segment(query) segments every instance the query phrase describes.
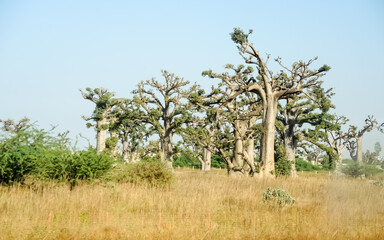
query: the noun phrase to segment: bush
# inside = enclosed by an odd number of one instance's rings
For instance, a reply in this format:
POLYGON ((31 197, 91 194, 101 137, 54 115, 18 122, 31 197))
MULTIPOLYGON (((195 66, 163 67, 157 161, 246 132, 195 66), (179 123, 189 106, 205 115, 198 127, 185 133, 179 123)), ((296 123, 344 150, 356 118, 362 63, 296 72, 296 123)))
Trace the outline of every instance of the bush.
POLYGON ((61 181, 68 181, 72 187, 75 186, 78 180, 85 180, 89 181, 99 177, 106 173, 111 167, 114 162, 115 162, 113 158, 106 154, 97 154, 95 150, 71 152, 67 150, 50 150, 45 153, 38 162, 37 166, 34 172, 34 174, 41 178, 58 180, 61 181))
POLYGON ((376 175, 382 172, 383 172, 383 170, 376 167, 376 165, 372 165, 366 164, 368 165, 364 165, 364 173, 365 177, 371 177, 376 175))
POLYGON ((227 165, 222 159, 219 155, 213 154, 211 156, 211 166, 214 168, 225 168, 223 169, 227 168, 227 165))
POLYGON ((326 170, 334 170, 336 166, 336 162, 338 161, 338 155, 333 153, 329 153, 325 155, 324 154, 323 161, 320 163, 322 164, 322 168, 326 170))
POLYGON ((370 164, 365 165, 354 161, 350 161, 347 165, 343 166, 341 170, 345 175, 356 178, 361 177, 359 176, 371 177, 383 172, 383 170, 382 169, 378 169, 375 165, 368 165, 370 164))
POLYGON ((113 181, 117 182, 122 183, 128 182, 137 185, 142 185, 152 187, 167 187, 172 183, 173 179, 173 174, 166 168, 165 164, 159 161, 140 161, 142 162, 131 164, 120 164, 118 165, 104 177, 104 181, 113 181))
POLYGON ((276 176, 289 176, 291 173, 291 164, 288 160, 286 156, 285 150, 283 145, 279 145, 276 149, 275 156, 275 172, 276 176))
POLYGON ((8 185, 16 183, 23 183, 27 175, 33 175, 38 178, 45 179, 52 179, 62 181, 68 181, 72 187, 76 184, 77 180, 91 180, 100 176, 110 169, 114 159, 104 154, 97 154, 95 150, 72 152, 69 149, 69 141, 66 137, 65 133, 56 137, 52 136, 52 132, 36 129, 34 125, 26 125, 22 128, 8 127, 0 140, 0 183, 8 185))
POLYGON ((173 167, 188 167, 201 168, 201 164, 199 160, 191 156, 187 153, 182 153, 178 156, 174 155, 173 162, 173 167))
POLYGON ((305 161, 301 159, 296 159, 295 164, 297 172, 298 171, 315 171, 320 170, 322 169, 318 166, 316 166, 309 162, 305 161))
POLYGON ((359 162, 353 162, 351 163, 346 165, 341 168, 341 172, 350 177, 357 178, 363 175, 364 175, 364 167, 363 165, 358 163, 359 162))
POLYGON ((28 125, 23 129, 12 132, 8 132, 0 142, 0 183, 8 185, 18 183, 23 183, 25 176, 34 170, 36 160, 41 156, 43 151, 48 147, 52 147, 52 141, 48 141, 49 137, 47 133, 41 130, 37 130, 28 125))
POLYGON ((1 147, 0 154, 0 183, 3 184, 8 185, 16 183, 21 183, 25 180, 25 175, 29 173, 33 170, 34 165, 33 163, 36 158, 36 153, 30 147, 26 146, 13 146, 9 148, 6 147, 7 144, 5 144, 1 147))
POLYGON ((282 189, 281 188, 277 188, 273 189, 269 187, 268 187, 266 191, 263 195, 263 202, 271 203, 280 205, 280 206, 288 204, 293 204, 295 201, 289 194, 282 189))

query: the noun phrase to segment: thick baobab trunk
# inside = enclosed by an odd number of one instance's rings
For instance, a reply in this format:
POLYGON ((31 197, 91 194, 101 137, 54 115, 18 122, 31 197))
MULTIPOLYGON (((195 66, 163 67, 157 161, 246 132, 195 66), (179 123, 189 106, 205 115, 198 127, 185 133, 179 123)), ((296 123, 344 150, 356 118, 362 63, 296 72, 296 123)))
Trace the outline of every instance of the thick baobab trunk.
POLYGON ((106 141, 107 130, 103 128, 106 123, 106 120, 104 119, 101 120, 97 121, 96 130, 97 130, 97 134, 96 139, 97 139, 96 148, 97 153, 100 153, 105 149, 106 141))
POLYGON ((203 154, 203 158, 201 159, 199 159, 202 165, 202 170, 205 171, 210 171, 211 169, 211 152, 206 148, 204 148, 203 154))
POLYGON ((337 174, 341 174, 342 162, 342 151, 337 150, 336 153, 337 151, 337 159, 335 163, 335 173, 337 174))
POLYGON ((251 144, 246 147, 243 147, 243 154, 245 162, 243 164, 244 175, 252 176, 255 174, 256 170, 256 166, 254 160, 254 150, 253 146, 254 140, 252 139, 251 141, 250 138, 247 142, 247 144, 251 144))
POLYGON ((241 130, 237 131, 235 129, 235 146, 233 154, 234 154, 233 159, 233 164, 238 168, 242 168, 243 164, 243 142, 241 134, 238 132, 241 130))
POLYGON ((113 139, 114 142, 116 138, 115 146, 112 146, 111 153, 114 158, 116 158, 118 154, 118 133, 116 132, 112 132, 110 133, 111 139, 113 139))
POLYGON ((274 152, 275 130, 275 123, 277 111, 277 101, 273 99, 268 99, 266 103, 265 102, 263 125, 263 130, 261 146, 260 177, 273 177, 275 168, 274 163, 274 152))
POLYGON ((357 149, 356 156, 357 162, 362 163, 363 161, 363 150, 362 148, 363 136, 358 136, 356 137, 357 149))
POLYGON ((254 150, 255 152, 255 142, 253 137, 247 141, 247 147, 246 151, 249 159, 252 163, 254 163, 255 155, 254 150))
POLYGON ((123 148, 122 152, 123 160, 126 162, 130 162, 129 155, 129 144, 127 140, 127 138, 125 138, 122 142, 123 148))
MULTIPOLYGON (((244 163, 243 152, 244 149, 243 142, 241 135, 239 131, 241 129, 236 129, 238 130, 234 130, 235 140, 235 146, 233 150, 232 163, 232 167, 229 169, 228 174, 231 176, 242 175, 244 174, 243 167, 244 163)), ((240 128, 240 126, 236 126, 239 128, 240 128)), ((239 123, 234 123, 237 124, 241 124, 239 123)))
POLYGON ((161 143, 161 160, 165 163, 167 168, 173 171, 172 160, 173 151, 172 138, 172 134, 170 133, 166 133, 161 143))
POLYGON ((284 140, 285 152, 287 159, 290 163, 291 167, 291 177, 297 177, 297 173, 295 164, 296 154, 297 143, 295 137, 295 125, 289 124, 285 130, 284 135, 284 140))

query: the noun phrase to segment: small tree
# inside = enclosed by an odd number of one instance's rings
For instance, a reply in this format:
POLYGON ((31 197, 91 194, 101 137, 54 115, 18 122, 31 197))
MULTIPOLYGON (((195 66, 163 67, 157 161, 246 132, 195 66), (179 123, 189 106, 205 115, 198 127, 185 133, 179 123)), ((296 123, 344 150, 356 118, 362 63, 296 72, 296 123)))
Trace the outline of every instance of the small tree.
POLYGON ((254 161, 254 152, 255 148, 254 144, 254 140, 257 130, 255 126, 256 121, 261 118, 262 110, 259 100, 255 94, 249 93, 245 93, 235 98, 232 97, 240 86, 245 85, 253 71, 251 67, 246 68, 243 64, 236 67, 230 64, 229 64, 225 68, 232 70, 234 74, 225 73, 219 74, 213 73, 211 70, 203 72, 202 74, 211 78, 216 78, 221 80, 217 87, 212 87, 213 89, 211 93, 207 95, 205 105, 211 106, 218 105, 215 109, 216 119, 221 117, 223 121, 230 126, 234 138, 234 142, 232 150, 232 156, 229 162, 227 162, 229 174, 240 173, 254 175, 256 167, 254 161))
POLYGON ((192 116, 188 109, 188 98, 192 89, 185 89, 189 82, 164 70, 163 69, 162 74, 165 80, 165 84, 154 79, 140 82, 137 90, 133 91, 134 95, 134 101, 139 104, 145 113, 142 119, 143 122, 150 125, 150 131, 158 134, 160 141, 160 151, 161 159, 167 162, 168 167, 172 168, 173 143, 172 140, 174 135, 180 128, 183 124, 191 120, 192 116))
POLYGON ((384 122, 380 124, 377 121, 372 115, 371 115, 367 117, 365 121, 365 125, 361 130, 357 130, 357 126, 352 126, 352 132, 353 136, 348 143, 348 149, 350 153, 351 158, 356 161, 361 163, 363 160, 363 136, 364 134, 373 130, 376 129, 383 133, 384 133, 384 122))
POLYGON ((120 102, 121 100, 114 98, 115 94, 110 92, 106 89, 102 88, 97 88, 93 89, 89 88, 86 88, 86 92, 83 92, 80 88, 80 91, 84 99, 89 100, 95 104, 95 108, 91 117, 82 116, 83 119, 87 121, 93 121, 96 123, 87 123, 87 127, 89 128, 93 126, 96 130, 97 134, 96 135, 96 149, 98 153, 102 152, 105 148, 106 144, 106 136, 109 126, 108 124, 112 117, 111 112, 112 108, 120 102))
POLYGON ((320 87, 318 88, 309 89, 300 94, 299 94, 286 98, 286 104, 281 107, 280 114, 277 118, 278 122, 277 127, 282 136, 285 149, 286 156, 291 165, 291 176, 296 177, 297 175, 295 167, 296 151, 298 147, 300 132, 299 127, 305 124, 311 124, 318 115, 316 112, 320 111, 325 112, 334 107, 331 103, 330 99, 333 94, 331 89, 326 91, 320 87))
POLYGON ((325 151, 327 155, 329 168, 332 169, 336 167, 339 168, 341 164, 342 158, 342 154, 348 143, 351 137, 351 129, 346 132, 342 130, 342 126, 343 126, 348 122, 347 118, 343 116, 339 116, 326 113, 318 114, 316 119, 311 124, 317 126, 313 129, 308 129, 303 135, 303 140, 307 141, 315 145, 325 151))
POLYGON ((125 162, 134 162, 138 161, 137 151, 138 151, 140 145, 145 139, 147 132, 145 126, 142 121, 144 114, 139 105, 132 100, 128 99, 124 99, 113 109, 112 113, 115 119, 114 123, 112 124, 121 141, 123 147, 122 152, 122 156, 125 162))

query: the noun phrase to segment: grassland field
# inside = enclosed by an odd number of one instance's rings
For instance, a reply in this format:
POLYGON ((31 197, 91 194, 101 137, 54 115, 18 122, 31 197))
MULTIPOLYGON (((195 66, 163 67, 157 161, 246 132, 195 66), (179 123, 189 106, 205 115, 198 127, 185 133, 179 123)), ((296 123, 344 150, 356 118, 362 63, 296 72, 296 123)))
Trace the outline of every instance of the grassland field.
POLYGON ((68 185, 64 184, 42 182, 23 186, 0 186, 0 239, 90 239, 223 239, 378 239, 384 239, 384 187, 372 184, 372 179, 352 179, 335 177, 326 172, 299 173, 299 177, 295 179, 287 178, 268 179, 246 178, 228 178, 225 171, 216 169, 209 172, 189 169, 176 169, 174 182, 168 188, 150 188, 131 184, 105 183, 81 184, 70 191, 68 185), (263 202, 263 194, 268 187, 284 189, 296 200, 294 204, 282 206, 263 202))

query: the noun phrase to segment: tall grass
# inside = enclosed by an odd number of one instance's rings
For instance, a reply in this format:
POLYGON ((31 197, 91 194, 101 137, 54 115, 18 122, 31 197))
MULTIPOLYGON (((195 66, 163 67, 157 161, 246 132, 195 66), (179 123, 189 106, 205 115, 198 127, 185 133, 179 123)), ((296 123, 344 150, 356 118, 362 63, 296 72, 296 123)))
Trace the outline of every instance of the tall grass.
POLYGON ((372 184, 367 180, 331 178, 328 174, 306 175, 296 179, 282 178, 265 180, 246 178, 228 178, 224 171, 204 172, 180 169, 176 171, 176 181, 168 188, 152 188, 137 186, 127 183, 113 184, 81 184, 71 192, 66 185, 42 182, 29 187, 23 186, 0 187, 0 239, 384 239, 384 188, 372 184), (263 194, 268 187, 281 188, 288 192, 297 201, 292 205, 282 206, 266 204, 262 200, 263 194))

